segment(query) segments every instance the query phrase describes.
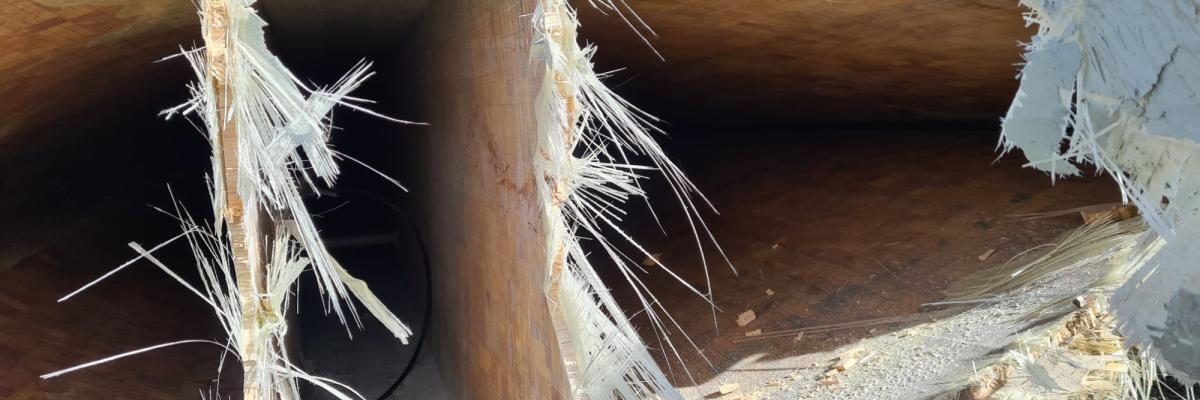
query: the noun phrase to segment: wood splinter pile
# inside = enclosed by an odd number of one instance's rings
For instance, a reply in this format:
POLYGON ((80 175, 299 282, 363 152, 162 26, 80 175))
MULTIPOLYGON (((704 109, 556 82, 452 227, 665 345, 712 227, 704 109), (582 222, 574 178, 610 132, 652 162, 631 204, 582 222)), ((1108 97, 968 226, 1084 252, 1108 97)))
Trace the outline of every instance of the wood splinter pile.
POLYGON ((718 390, 705 397, 708 398, 717 398, 723 400, 745 400, 745 398, 739 390, 740 388, 740 383, 727 383, 719 386, 718 390))
POLYGON ((855 366, 869 361, 875 354, 875 352, 865 350, 859 346, 841 354, 832 360, 832 364, 829 369, 824 372, 818 382, 820 384, 826 386, 836 385, 840 383, 839 375, 844 373, 855 366))

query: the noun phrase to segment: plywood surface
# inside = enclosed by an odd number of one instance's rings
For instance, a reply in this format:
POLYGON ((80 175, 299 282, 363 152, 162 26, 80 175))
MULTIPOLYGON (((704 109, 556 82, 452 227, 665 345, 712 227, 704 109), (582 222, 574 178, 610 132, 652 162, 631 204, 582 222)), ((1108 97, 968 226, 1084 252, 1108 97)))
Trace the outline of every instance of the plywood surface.
MULTIPOLYGON (((135 264, 76 297, 60 304, 57 299, 132 257, 134 253, 123 244, 132 238, 113 234, 110 225, 122 224, 128 231, 141 233, 136 240, 146 245, 145 238, 158 236, 144 232, 141 207, 127 207, 100 221, 93 221, 78 232, 58 238, 56 243, 13 266, 0 269, 0 399, 21 400, 132 399, 162 400, 198 398, 200 391, 212 388, 221 356, 219 347, 205 344, 183 345, 146 353, 47 380, 38 379, 40 375, 121 353, 157 344, 186 339, 220 337, 219 329, 207 306, 152 266, 144 263, 135 264)), ((185 268, 177 248, 158 254, 165 262, 185 268)))
POLYGON ((530 59, 532 0, 502 1, 457 0, 434 3, 421 33, 417 62, 424 66, 421 84, 430 126, 423 135, 424 183, 414 191, 423 201, 435 281, 435 342, 443 377, 457 399, 564 399, 567 383, 544 295, 547 253, 533 166, 537 141, 533 102, 542 73, 530 59))
POLYGON ((628 67, 612 79, 653 111, 670 118, 673 124, 700 123, 720 118, 733 120, 742 126, 781 120, 785 122, 824 120, 841 121, 999 119, 1016 90, 1016 63, 1021 61, 1018 41, 1028 41, 1033 31, 1025 29, 1021 9, 1015 1, 999 0, 932 1, 916 0, 779 1, 775 0, 718 1, 704 0, 628 0, 629 5, 659 34, 650 41, 667 59, 661 62, 616 14, 602 15, 580 0, 582 37, 597 44, 600 70, 628 67))
POLYGON ((83 107, 97 107, 99 102, 130 101, 132 89, 145 90, 144 84, 165 73, 179 72, 159 65, 156 69, 153 62, 177 51, 178 46, 199 42, 195 10, 190 1, 56 0, 1 0, 0 5, 0 99, 0 143, 23 142, 49 139, 45 135, 8 138, 22 127, 36 126, 55 118, 70 117, 83 107))

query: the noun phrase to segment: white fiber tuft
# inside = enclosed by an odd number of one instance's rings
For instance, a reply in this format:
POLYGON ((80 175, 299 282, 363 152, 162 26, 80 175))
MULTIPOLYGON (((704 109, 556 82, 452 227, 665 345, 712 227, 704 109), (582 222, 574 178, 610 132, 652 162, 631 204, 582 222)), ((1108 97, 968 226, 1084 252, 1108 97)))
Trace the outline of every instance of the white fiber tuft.
MULTIPOLYGON (((328 144, 332 127, 330 112, 337 105, 398 122, 354 104, 367 102, 348 95, 372 75, 369 62, 360 62, 330 87, 308 88, 266 48, 263 30, 266 24, 251 7, 253 0, 204 0, 199 3, 206 48, 180 51, 198 78, 190 85, 191 99, 162 113, 167 118, 180 115, 199 117, 212 149, 213 174, 209 183, 214 217, 211 226, 202 226, 178 206, 172 215, 182 226, 184 233, 147 251, 135 242, 129 245, 140 255, 62 299, 69 298, 140 259, 146 259, 211 307, 228 338, 228 344, 219 344, 242 361, 245 378, 243 395, 248 399, 298 399, 298 380, 309 382, 343 400, 364 399, 362 395, 339 383, 308 374, 291 362, 284 345, 288 329, 285 315, 295 295, 294 284, 305 271, 313 271, 327 311, 336 314, 343 325, 361 324, 350 297, 354 297, 404 344, 413 332, 377 299, 364 282, 351 276, 328 252, 302 199, 302 193, 333 185, 340 171, 335 157, 349 157, 333 151, 328 144), (193 254, 199 285, 190 282, 150 253, 179 238, 185 238, 193 254)), ((43 376, 47 378, 162 347, 195 341, 183 341, 145 348, 43 376)))
MULTIPOLYGON (((638 182, 653 172, 665 177, 694 234, 703 261, 704 239, 716 242, 700 216, 700 205, 712 207, 691 182, 670 160, 653 138, 655 119, 623 100, 606 87, 590 62, 596 47, 580 47, 576 38, 577 21, 574 10, 563 0, 543 0, 534 14, 535 61, 546 65, 536 107, 539 132, 539 188, 546 216, 550 259, 547 265, 547 296, 572 385, 579 394, 594 400, 609 398, 680 398, 598 276, 579 242, 581 236, 593 240, 635 292, 653 330, 690 379, 690 374, 677 351, 672 333, 681 328, 635 273, 636 267, 618 246, 628 246, 647 257, 654 257, 619 227, 624 205, 629 199, 646 196, 638 182), (650 165, 638 165, 637 159, 649 159, 650 165)), ((711 305, 713 299, 707 263, 703 264, 706 280, 700 287, 675 274, 665 266, 661 269, 711 305)), ((632 21, 613 2, 598 2, 597 7, 616 11, 632 25, 632 21)), ((686 333, 681 336, 695 347, 686 333)))

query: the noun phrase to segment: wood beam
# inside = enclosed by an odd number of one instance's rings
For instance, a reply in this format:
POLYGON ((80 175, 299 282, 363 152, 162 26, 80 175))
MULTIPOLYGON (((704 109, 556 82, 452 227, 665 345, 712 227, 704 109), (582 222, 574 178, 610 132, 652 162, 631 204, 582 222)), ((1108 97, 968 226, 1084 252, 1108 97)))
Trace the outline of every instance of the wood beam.
POLYGON ((221 174, 222 187, 214 190, 222 190, 224 217, 232 254, 242 315, 240 352, 243 369, 243 391, 245 400, 271 400, 262 398, 263 390, 259 372, 259 352, 267 349, 258 349, 259 337, 264 334, 260 322, 265 317, 259 296, 265 292, 265 262, 260 245, 262 238, 262 215, 254 198, 243 199, 238 192, 240 170, 238 160, 238 120, 233 108, 234 89, 231 84, 233 69, 229 67, 237 55, 229 37, 230 18, 229 7, 236 6, 225 0, 205 0, 203 12, 206 25, 204 29, 208 73, 215 103, 218 132, 214 155, 221 174))

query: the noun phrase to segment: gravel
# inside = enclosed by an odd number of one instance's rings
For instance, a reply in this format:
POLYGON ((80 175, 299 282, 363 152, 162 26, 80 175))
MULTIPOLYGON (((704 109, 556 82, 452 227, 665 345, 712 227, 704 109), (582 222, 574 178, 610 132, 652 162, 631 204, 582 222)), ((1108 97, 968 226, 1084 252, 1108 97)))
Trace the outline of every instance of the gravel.
POLYGON ((1017 318, 1041 306, 1059 299, 1072 297, 1107 272, 1110 265, 1109 259, 1095 259, 1050 275, 988 304, 980 305, 946 319, 920 324, 898 331, 864 339, 831 351, 761 362, 755 356, 728 369, 712 380, 696 387, 681 389, 686 398, 705 398, 720 383, 739 382, 745 399, 823 399, 865 400, 888 399, 921 399, 951 387, 968 376, 978 363, 981 369, 986 362, 979 362, 990 353, 1011 343, 1022 325, 1014 322, 1017 318), (818 383, 838 355, 857 349, 871 355, 866 361, 836 375, 839 382, 834 384, 818 383))

